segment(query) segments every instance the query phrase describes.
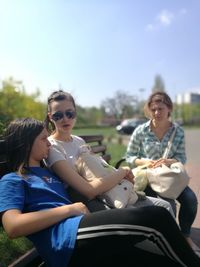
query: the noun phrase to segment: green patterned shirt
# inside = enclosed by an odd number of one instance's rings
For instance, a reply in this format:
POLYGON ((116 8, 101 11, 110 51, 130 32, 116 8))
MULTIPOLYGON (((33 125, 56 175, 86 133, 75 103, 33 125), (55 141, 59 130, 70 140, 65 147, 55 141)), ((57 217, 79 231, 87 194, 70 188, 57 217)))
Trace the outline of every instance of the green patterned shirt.
POLYGON ((172 125, 168 130, 164 136, 161 141, 157 138, 153 131, 151 131, 150 124, 150 120, 143 124, 138 126, 134 131, 131 137, 127 148, 126 155, 126 160, 132 167, 136 167, 134 163, 137 158, 142 158, 156 160, 162 158, 162 156, 175 126, 177 127, 176 131, 168 157, 169 158, 174 158, 183 163, 184 164, 186 163, 185 142, 185 137, 183 128, 173 122, 172 125))

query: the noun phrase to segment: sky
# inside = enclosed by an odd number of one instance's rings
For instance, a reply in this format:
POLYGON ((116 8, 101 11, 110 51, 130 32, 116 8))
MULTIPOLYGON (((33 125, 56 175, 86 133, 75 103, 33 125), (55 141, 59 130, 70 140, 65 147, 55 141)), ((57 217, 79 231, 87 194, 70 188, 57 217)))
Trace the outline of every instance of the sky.
POLYGON ((174 101, 177 93, 192 92, 200 92, 200 18, 199 14, 200 6, 200 0, 68 0, 0 0, 0 81, 12 76, 15 80, 22 80, 27 93, 34 93, 38 87, 41 92, 40 99, 45 102, 50 94, 55 90, 61 88, 71 93, 78 104, 84 107, 100 106, 102 101, 115 96, 117 91, 122 91, 128 94, 136 96, 139 100, 144 100, 150 94, 156 74, 160 74, 164 81, 166 90, 174 101))

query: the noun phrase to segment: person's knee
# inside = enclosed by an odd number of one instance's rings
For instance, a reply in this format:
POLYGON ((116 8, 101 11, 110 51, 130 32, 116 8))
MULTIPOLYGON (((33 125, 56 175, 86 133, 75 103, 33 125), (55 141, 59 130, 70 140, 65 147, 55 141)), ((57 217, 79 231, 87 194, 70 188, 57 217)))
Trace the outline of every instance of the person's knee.
POLYGON ((187 188, 180 196, 178 199, 178 200, 180 204, 180 214, 181 218, 183 216, 194 218, 196 216, 198 207, 198 201, 195 193, 189 188, 187 188))
POLYGON ((183 192, 184 193, 180 195, 180 199, 179 197, 178 200, 180 203, 180 204, 185 206, 192 207, 195 209, 197 207, 198 203, 197 197, 195 193, 190 189, 188 187, 188 190, 186 190, 183 192))
POLYGON ((157 219, 161 220, 161 218, 163 219, 167 217, 173 217, 169 214, 171 213, 165 208, 167 207, 159 206, 146 206, 148 207, 144 207, 138 208, 138 209, 143 216, 143 217, 157 219))

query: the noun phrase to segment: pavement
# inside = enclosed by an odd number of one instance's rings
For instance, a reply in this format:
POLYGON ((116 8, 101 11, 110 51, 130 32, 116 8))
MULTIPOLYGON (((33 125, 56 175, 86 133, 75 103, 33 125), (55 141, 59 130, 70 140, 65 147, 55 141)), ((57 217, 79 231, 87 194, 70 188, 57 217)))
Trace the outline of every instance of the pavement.
MULTIPOLYGON (((186 168, 190 177, 191 177, 189 185, 191 188, 195 193, 198 199, 198 203, 200 203, 200 165, 198 166, 197 164, 189 163, 186 166, 186 168)), ((196 218, 193 224, 194 227, 200 228, 200 207, 198 207, 198 210, 196 218)))
MULTIPOLYGON (((198 203, 200 203, 200 129, 196 130, 192 129, 194 130, 187 130, 185 131, 186 143, 186 149, 187 161, 186 168, 188 172, 190 177, 191 177, 189 185, 193 190, 195 192, 198 199, 198 203)), ((198 208, 198 212, 195 220, 193 226, 196 227, 200 228, 200 205, 198 208)))
MULTIPOLYGON (((190 181, 189 185, 194 192, 195 192, 198 199, 198 203, 200 203, 200 165, 198 165, 194 163, 188 163, 186 166, 186 168, 191 178, 190 181)), ((200 206, 198 206, 198 209, 196 217, 194 222, 192 226, 192 230, 191 237, 194 242, 200 247, 200 206)))

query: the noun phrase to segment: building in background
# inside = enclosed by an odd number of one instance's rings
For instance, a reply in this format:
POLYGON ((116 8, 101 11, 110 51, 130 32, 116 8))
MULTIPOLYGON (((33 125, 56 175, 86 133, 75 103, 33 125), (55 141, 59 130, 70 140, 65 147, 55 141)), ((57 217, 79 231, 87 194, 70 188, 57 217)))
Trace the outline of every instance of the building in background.
POLYGON ((180 104, 178 105, 185 104, 200 104, 200 93, 196 93, 189 92, 185 93, 180 93, 176 95, 176 99, 175 100, 176 104, 180 104))

